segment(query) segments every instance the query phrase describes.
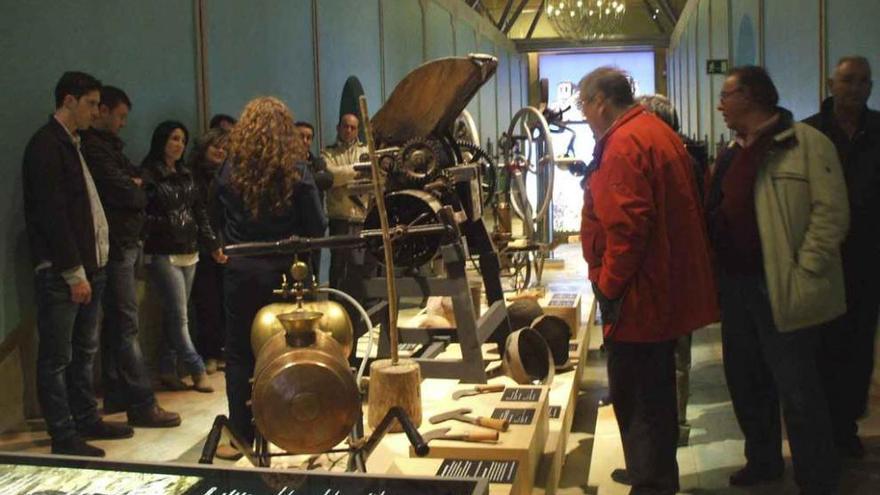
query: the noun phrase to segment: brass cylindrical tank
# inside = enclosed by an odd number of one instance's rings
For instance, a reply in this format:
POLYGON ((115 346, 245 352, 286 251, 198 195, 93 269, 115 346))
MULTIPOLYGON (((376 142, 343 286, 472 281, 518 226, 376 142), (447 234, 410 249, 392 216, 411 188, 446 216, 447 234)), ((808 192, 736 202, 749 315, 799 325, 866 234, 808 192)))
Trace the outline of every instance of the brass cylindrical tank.
POLYGON ((342 348, 330 335, 316 329, 323 315, 312 311, 293 311, 275 316, 283 330, 269 337, 259 350, 255 369, 252 402, 253 414, 257 428, 266 439, 290 453, 319 453, 332 448, 345 439, 362 413, 359 393, 342 348))
MULTIPOLYGON (((302 310, 323 313, 318 323, 318 329, 331 335, 341 346, 345 357, 350 356, 353 345, 353 331, 351 319, 343 306, 335 301, 315 301, 302 303, 302 310)), ((298 310, 297 302, 288 303, 272 303, 264 307, 258 312, 253 321, 251 331, 251 344, 255 356, 259 356, 262 348, 274 335, 284 333, 283 327, 276 316, 298 310)))

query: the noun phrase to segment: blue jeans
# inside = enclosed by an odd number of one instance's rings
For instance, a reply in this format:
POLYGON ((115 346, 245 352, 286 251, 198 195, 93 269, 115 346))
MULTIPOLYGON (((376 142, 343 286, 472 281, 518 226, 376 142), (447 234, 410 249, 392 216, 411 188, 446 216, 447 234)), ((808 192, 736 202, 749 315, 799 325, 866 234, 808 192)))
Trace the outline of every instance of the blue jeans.
POLYGON ((76 435, 77 427, 85 427, 99 420, 93 386, 93 365, 98 346, 98 322, 100 305, 105 284, 105 274, 102 268, 89 276, 92 292, 90 304, 79 304, 71 301, 69 287, 58 271, 48 268, 35 273, 35 294, 37 310, 37 328, 39 339, 37 363, 37 384, 39 401, 49 433, 54 441, 64 440, 76 435))
POLYGON ((107 285, 103 300, 104 320, 101 337, 102 376, 104 387, 104 400, 121 406, 128 410, 143 410, 151 407, 156 403, 138 339, 138 308, 135 283, 135 266, 140 248, 136 245, 115 250, 106 267, 107 285))
POLYGON ((182 362, 188 373, 193 375, 205 373, 204 362, 195 349, 190 336, 188 325, 188 301, 194 278, 196 266, 176 266, 171 264, 167 256, 155 254, 147 267, 151 280, 162 303, 162 326, 164 338, 160 341, 159 360, 159 373, 165 375, 176 375, 178 357, 182 362))

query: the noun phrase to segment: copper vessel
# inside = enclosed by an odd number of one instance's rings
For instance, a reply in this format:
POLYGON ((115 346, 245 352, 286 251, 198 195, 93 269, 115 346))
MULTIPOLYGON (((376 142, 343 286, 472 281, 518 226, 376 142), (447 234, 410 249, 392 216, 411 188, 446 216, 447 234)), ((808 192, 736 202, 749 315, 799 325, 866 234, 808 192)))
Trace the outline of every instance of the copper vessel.
POLYGON ((284 334, 284 329, 281 323, 276 317, 281 314, 288 313, 299 310, 318 312, 322 314, 317 324, 319 330, 330 335, 341 346, 343 354, 347 359, 350 355, 353 347, 353 329, 351 320, 347 312, 341 304, 333 301, 315 301, 313 302, 303 302, 301 309, 297 303, 272 303, 260 309, 253 321, 251 331, 251 345, 255 356, 259 356, 264 345, 275 335, 284 334))
POLYGON ((360 396, 342 348, 330 335, 317 329, 323 314, 313 311, 294 311, 280 314, 275 317, 284 330, 269 337, 259 351, 255 368, 252 404, 254 420, 261 434, 272 443, 291 453, 320 453, 332 448, 344 440, 361 414, 360 396))

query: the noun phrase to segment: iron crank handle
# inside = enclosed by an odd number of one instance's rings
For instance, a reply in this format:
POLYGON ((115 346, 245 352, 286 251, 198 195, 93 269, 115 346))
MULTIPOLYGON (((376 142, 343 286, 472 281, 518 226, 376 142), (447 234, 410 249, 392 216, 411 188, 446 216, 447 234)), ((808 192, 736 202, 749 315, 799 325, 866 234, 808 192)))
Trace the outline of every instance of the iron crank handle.
POLYGON ((366 460, 391 427, 393 420, 397 419, 400 423, 417 456, 423 457, 429 453, 429 446, 424 440, 419 432, 406 413, 402 408, 396 406, 389 409, 389 410, 377 426, 363 447, 364 459, 366 460))
POLYGON ((212 464, 222 435, 222 431, 224 424, 224 418, 221 416, 217 416, 207 437, 198 462, 200 464, 212 464))

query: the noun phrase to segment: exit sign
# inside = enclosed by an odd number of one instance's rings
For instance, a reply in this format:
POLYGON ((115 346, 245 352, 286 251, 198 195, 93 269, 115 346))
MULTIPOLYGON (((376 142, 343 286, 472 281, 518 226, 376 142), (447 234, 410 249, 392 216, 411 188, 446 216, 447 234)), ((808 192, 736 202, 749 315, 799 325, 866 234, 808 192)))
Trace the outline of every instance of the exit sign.
POLYGON ((712 74, 726 74, 728 71, 728 59, 708 59, 706 63, 706 73, 711 75, 712 74))

